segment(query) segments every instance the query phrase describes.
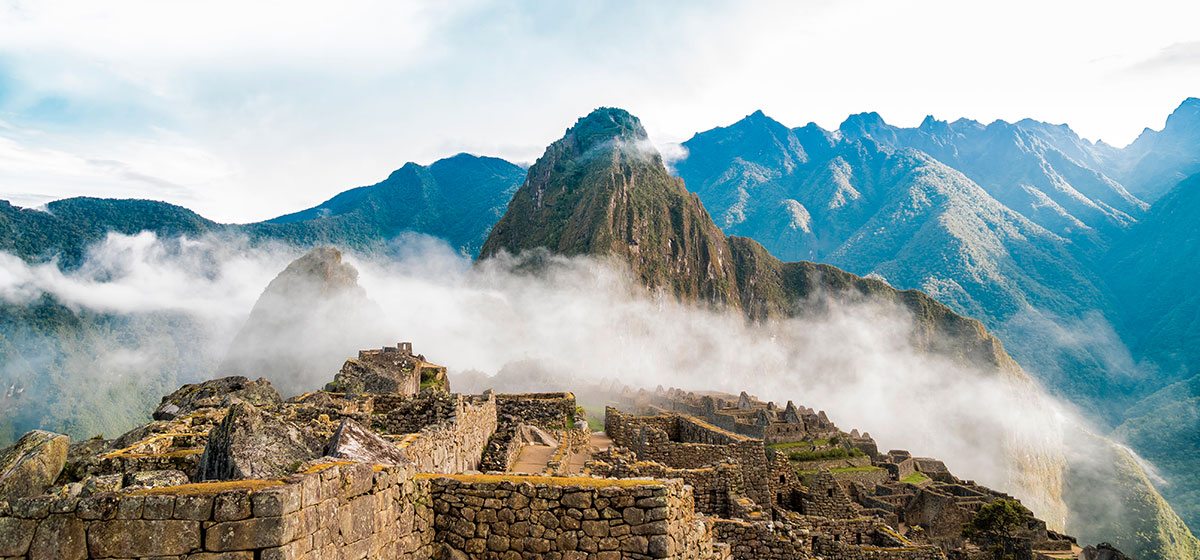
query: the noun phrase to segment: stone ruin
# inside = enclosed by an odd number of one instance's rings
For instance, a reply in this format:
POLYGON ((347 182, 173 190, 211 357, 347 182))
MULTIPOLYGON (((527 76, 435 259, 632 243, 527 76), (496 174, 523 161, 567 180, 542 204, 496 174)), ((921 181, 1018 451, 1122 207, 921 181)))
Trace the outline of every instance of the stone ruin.
POLYGON ((411 396, 419 393, 423 388, 436 387, 449 392, 449 383, 445 367, 426 361, 424 355, 414 354, 411 342, 399 342, 395 347, 385 346, 379 349, 360 350, 357 357, 346 361, 331 383, 326 386, 325 391, 348 393, 385 393, 411 396))
MULTIPOLYGON (((695 560, 823 558, 827 560, 989 558, 996 542, 974 542, 962 530, 982 506, 1011 497, 955 477, 942 462, 896 450, 881 455, 868 433, 840 431, 823 413, 789 402, 783 407, 747 395, 695 394, 676 389, 634 392, 617 386, 587 397, 607 402, 603 432, 591 432, 573 393, 450 394, 444 370, 403 344, 364 352, 347 362, 326 388, 283 400, 265 379, 225 378, 185 386, 163 399, 151 422, 111 440, 96 438, 71 443, 66 436, 34 431, 0 454, 0 559, 152 558, 161 560, 396 559, 505 559, 598 560, 666 558, 695 560)), ((1018 558, 1114 557, 1108 548, 1081 549, 1031 516, 1001 544, 1018 558)))

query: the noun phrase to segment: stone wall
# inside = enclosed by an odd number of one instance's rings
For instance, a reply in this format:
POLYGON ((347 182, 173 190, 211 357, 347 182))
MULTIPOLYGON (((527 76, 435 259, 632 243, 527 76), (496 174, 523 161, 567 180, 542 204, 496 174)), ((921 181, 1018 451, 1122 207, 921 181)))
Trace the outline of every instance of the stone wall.
POLYGON ((418 433, 409 435, 397 443, 418 472, 447 473, 469 471, 478 469, 485 448, 497 428, 496 403, 494 396, 480 397, 471 397, 460 395, 450 395, 453 405, 453 413, 446 421, 426 427, 418 433))
POLYGON ((462 396, 438 391, 427 391, 412 397, 399 397, 390 395, 385 398, 374 398, 371 419, 371 428, 383 433, 399 434, 416 433, 430 426, 447 422, 455 417, 457 407, 462 400, 462 396))
POLYGON ((666 481, 479 475, 448 475, 429 478, 435 511, 434 521, 436 542, 454 552, 478 559, 539 558, 550 560, 603 560, 625 558, 659 558, 698 560, 727 558, 728 548, 714 542, 711 522, 695 514, 691 490, 678 480, 666 481))
POLYGON ((733 462, 739 465, 743 474, 742 486, 746 496, 768 511, 775 503, 774 478, 762 474, 771 472, 764 442, 726 431, 693 418, 677 414, 653 416, 635 416, 625 414, 614 408, 608 407, 605 420, 606 432, 616 445, 630 449, 642 460, 654 461, 673 468, 690 469, 714 466, 726 462, 733 462))
POLYGON ((804 546, 798 541, 790 539, 776 533, 763 523, 753 523, 736 520, 721 519, 715 521, 714 527, 718 540, 729 545, 732 557, 737 560, 791 560, 801 558, 811 558, 809 548, 804 546))
POLYGON ((692 469, 681 469, 668 467, 659 463, 648 461, 638 461, 635 457, 623 455, 616 451, 610 450, 595 455, 587 465, 590 473, 597 476, 619 478, 631 478, 648 477, 660 479, 680 479, 693 488, 693 496, 696 510, 707 515, 729 518, 732 514, 732 505, 736 497, 744 495, 743 476, 740 466, 731 462, 719 464, 715 466, 692 469))
POLYGON ((572 393, 529 393, 525 394, 496 394, 497 411, 501 418, 510 417, 518 422, 536 426, 549 430, 561 430, 573 428, 576 412, 576 399, 572 393))
POLYGON ((888 533, 878 520, 867 518, 836 520, 803 516, 790 516, 786 523, 749 522, 737 520, 715 520, 714 527, 718 539, 730 546, 732 557, 737 560, 788 560, 817 557, 826 560, 945 560, 945 556, 937 546, 916 546, 888 533))
POLYGON ((121 494, 107 493, 80 499, 41 497, 24 499, 0 508, 0 557, 73 560, 95 558, 198 560, 202 559, 271 560, 398 558, 427 559, 432 555, 433 520, 428 483, 413 482, 410 467, 373 468, 367 464, 329 463, 283 480, 252 480, 193 484, 121 494))
POLYGON ((857 516, 859 507, 850 498, 844 489, 828 471, 822 470, 809 478, 808 491, 802 498, 802 513, 809 515, 819 516, 837 519, 843 519, 857 516))
POLYGON ((507 472, 514 463, 519 455, 522 447, 522 443, 518 434, 521 424, 499 422, 495 433, 490 437, 485 447, 478 469, 482 472, 507 472))

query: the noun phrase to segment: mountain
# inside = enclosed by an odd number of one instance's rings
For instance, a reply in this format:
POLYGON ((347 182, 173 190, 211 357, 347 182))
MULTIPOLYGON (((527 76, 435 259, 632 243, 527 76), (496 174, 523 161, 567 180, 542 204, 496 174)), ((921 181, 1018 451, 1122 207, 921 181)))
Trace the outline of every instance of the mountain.
POLYGON ((1192 526, 1200 526, 1200 428, 1200 330, 1200 297, 1194 288, 1200 269, 1200 184, 1199 173, 1182 182, 1159 200, 1144 219, 1115 244, 1108 260, 1106 274, 1121 303, 1124 333, 1136 357, 1157 367, 1155 378, 1170 384, 1143 399, 1128 410, 1115 435, 1156 465, 1167 483, 1161 486, 1164 494, 1192 526))
MULTIPOLYGON (((916 347, 950 357, 1026 388, 1035 399, 1038 387, 979 322, 962 317, 920 291, 899 291, 879 280, 859 277, 828 265, 803 262, 783 263, 752 239, 723 236, 698 200, 678 178, 671 178, 636 118, 620 109, 602 108, 581 119, 529 169, 529 174, 484 245, 480 258, 490 258, 505 253, 548 251, 567 255, 591 255, 625 264, 640 281, 653 291, 706 305, 736 309, 755 321, 815 312, 824 302, 848 298, 899 303, 914 316, 916 347)), ((1105 495, 1120 503, 1146 504, 1118 522, 1104 525, 1105 536, 1148 558, 1159 558, 1178 541, 1181 550, 1191 550, 1197 541, 1144 477, 1140 467, 1114 478, 1111 473, 1083 467, 1116 461, 1115 445, 1087 453, 1078 464, 1062 464, 1062 450, 998 441, 1001 446, 1013 445, 1009 455, 1019 473, 1013 483, 1036 496, 1041 508, 1065 507, 1061 502, 1102 509, 1111 501, 1089 499, 1100 485, 1106 488, 1105 495)), ((765 162, 802 167, 814 151, 776 126, 761 130, 744 130, 738 141, 753 137, 763 149, 751 149, 742 169, 751 170, 765 162)), ((1077 519, 1093 519, 1093 512, 1071 512, 1068 527, 1077 519)), ((832 139, 818 133, 808 137, 832 139)))
POLYGON ((346 191, 315 207, 243 227, 252 235, 283 239, 304 245, 334 243, 344 247, 367 248, 406 231, 415 231, 443 239, 465 254, 472 256, 478 253, 490 227, 499 217, 525 174, 522 168, 497 158, 459 154, 425 166, 408 163, 380 183, 346 191))
POLYGON ((998 342, 976 321, 961 316, 919 291, 897 291, 879 280, 858 277, 831 266, 806 262, 782 263, 751 238, 726 237, 709 216, 697 195, 689 192, 681 179, 670 176, 637 118, 620 109, 602 108, 579 120, 560 140, 553 143, 536 163, 484 245, 481 258, 542 248, 558 254, 605 256, 627 264, 644 285, 685 300, 738 309, 753 320, 793 316, 816 296, 851 293, 902 305, 919 318, 917 342, 969 361, 1011 372, 1020 371, 998 342))
POLYGON ((868 139, 885 146, 917 149, 962 172, 999 202, 1049 231, 1088 247, 1103 244, 1104 233, 1127 227, 1147 208, 1146 204, 1128 192, 1122 185, 1105 174, 1100 163, 1108 157, 1106 148, 1093 145, 1081 139, 1065 125, 1056 126, 1029 120, 1015 124, 999 121, 986 125, 965 118, 949 123, 928 116, 918 128, 902 128, 889 125, 875 112, 850 116, 838 129, 845 140, 868 139))
MULTIPOLYGON (((974 130, 968 122, 942 123, 927 119, 920 129, 900 129, 886 124, 875 113, 850 117, 838 131, 828 132, 813 124, 792 130, 758 111, 732 125, 699 133, 683 144, 689 156, 675 165, 680 176, 714 214, 726 233, 754 238, 780 258, 826 262, 857 274, 881 276, 896 287, 923 290, 962 314, 981 318, 1024 363, 1034 364, 1054 389, 1097 405, 1131 390, 1129 385, 1113 379, 1104 356, 1109 347, 1064 344, 1047 348, 1047 332, 1064 330, 1057 318, 1083 319, 1096 310, 1113 309, 1108 295, 1074 248, 1075 241, 1053 232, 1000 201, 970 177, 925 152, 905 146, 917 140, 973 162, 953 141, 969 144, 954 129, 974 130)), ((1039 154, 1058 153, 1025 133, 994 124, 995 135, 1019 136, 1040 149, 1039 154)), ((1051 128, 1037 133, 1079 139, 1070 132, 1051 128)), ((1030 151, 1012 150, 1026 159, 1034 158, 1030 151)))
POLYGON ((443 239, 465 255, 476 255, 492 224, 498 219, 511 195, 524 177, 523 168, 496 158, 460 154, 425 166, 408 163, 378 184, 348 190, 315 207, 262 222, 247 224, 218 224, 185 208, 157 201, 74 198, 49 202, 43 210, 14 207, 6 201, 0 201, 0 249, 33 262, 57 257, 65 267, 81 264, 87 247, 112 232, 130 235, 149 230, 163 237, 196 236, 212 231, 245 235, 254 240, 278 240, 301 246, 328 244, 365 251, 377 250, 402 232, 424 233, 443 239))
POLYGON ((1147 397, 1130 409, 1125 420, 1114 433, 1117 438, 1127 443, 1142 456, 1153 463, 1169 483, 1160 485, 1163 494, 1175 507, 1181 516, 1193 526, 1200 525, 1200 470, 1196 466, 1196 458, 1200 456, 1200 374, 1168 386, 1147 397))
POLYGON ((1200 173, 1180 183, 1156 203, 1147 216, 1116 243, 1107 258, 1104 272, 1121 305, 1124 332, 1136 356, 1150 360, 1160 368, 1159 375, 1168 380, 1176 380, 1200 372, 1200 296, 1193 288, 1200 271, 1200 184, 1200 173))
POLYGON ((1129 189, 1146 200, 1155 201, 1184 179, 1200 172, 1200 99, 1192 97, 1187 99, 1169 116, 1163 129, 1158 131, 1147 128, 1133 143, 1121 151, 1115 163, 1116 172, 1129 189))
POLYGON ((79 265, 88 246, 103 239, 110 232, 131 235, 146 231, 153 231, 165 237, 194 236, 225 227, 182 207, 157 201, 104 199, 81 197, 48 202, 44 210, 15 207, 6 201, 0 200, 0 251, 8 252, 29 261, 43 261, 56 258, 66 266, 79 265))
POLYGON ((335 248, 326 246, 314 249, 292 262, 270 282, 253 307, 246 321, 233 340, 226 356, 216 370, 219 375, 263 376, 286 392, 297 393, 319 385, 331 370, 336 370, 344 356, 350 355, 366 341, 374 341, 383 313, 358 284, 358 271, 351 265, 343 261, 341 252, 335 248))
POLYGON ((527 179, 513 197, 504 216, 496 224, 481 251, 481 259, 505 251, 513 253, 540 247, 562 255, 610 255, 628 264, 645 285, 685 298, 717 304, 738 305, 739 298, 734 260, 725 236, 712 222, 697 197, 688 192, 681 181, 663 172, 663 163, 636 118, 619 109, 600 109, 578 122, 562 139, 550 145, 543 156, 530 168, 527 179))

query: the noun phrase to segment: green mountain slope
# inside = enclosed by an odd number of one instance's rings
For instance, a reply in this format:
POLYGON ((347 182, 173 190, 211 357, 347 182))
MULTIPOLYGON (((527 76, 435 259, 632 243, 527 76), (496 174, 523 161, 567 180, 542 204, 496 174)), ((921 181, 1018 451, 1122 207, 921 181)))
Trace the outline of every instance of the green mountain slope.
POLYGON ((367 251, 383 248, 389 240, 404 232, 424 233, 444 240, 465 254, 476 255, 484 239, 524 176, 524 169, 500 159, 460 154, 424 167, 410 162, 378 184, 346 191, 318 206, 263 222, 241 225, 216 223, 182 207, 156 201, 75 198, 49 202, 44 211, 17 207, 0 200, 0 249, 30 261, 42 261, 57 257, 67 268, 81 263, 87 247, 110 232, 132 234, 148 230, 163 237, 194 236, 209 232, 244 234, 254 240, 277 240, 300 246, 327 244, 367 251))
MULTIPOLYGON (((544 250, 567 255, 590 255, 622 262, 649 288, 688 301, 739 310, 750 319, 796 316, 818 311, 824 302, 846 298, 899 303, 914 315, 916 326, 914 341, 920 349, 941 354, 1037 390, 1029 378, 979 322, 960 316, 921 291, 897 291, 884 282, 854 275, 828 265, 781 262, 755 241, 737 237, 725 238, 681 180, 670 177, 635 117, 618 109, 599 109, 580 120, 535 163, 505 214, 484 244, 481 259, 503 253, 544 250)), ((1060 496, 1069 503, 1102 510, 1111 501, 1150 504, 1121 518, 1123 525, 1106 525, 1104 539, 1128 543, 1146 558, 1165 558, 1160 551, 1189 550, 1196 540, 1137 468, 1112 494, 1094 500, 1097 478, 1081 468, 1095 457, 1089 456, 1066 470, 1071 480, 1046 472, 1047 467, 1062 463, 1043 449, 1013 449, 1013 460, 1025 474, 1023 482, 1035 486, 1034 492, 1060 496), (1166 543, 1185 543, 1176 549, 1166 543)), ((1074 524, 1094 517, 1090 512, 1071 512, 1068 530, 1083 529, 1074 524)))
POLYGON ((977 321, 961 317, 920 291, 899 292, 881 281, 861 278, 831 266, 808 263, 782 263, 751 239, 726 237, 712 220, 695 194, 688 192, 682 180, 669 175, 638 120, 621 109, 602 108, 581 119, 530 168, 528 178, 515 195, 505 216, 497 223, 482 250, 481 257, 544 248, 558 254, 606 256, 627 264, 647 288, 664 291, 683 300, 735 308, 754 319, 791 316, 802 312, 815 296, 854 293, 899 303, 921 318, 919 341, 927 347, 937 345, 954 349, 952 354, 1024 377, 999 344, 977 321))
POLYGON ((285 240, 307 246, 328 243, 355 248, 370 248, 405 231, 415 231, 443 239, 465 254, 473 256, 477 253, 493 223, 498 219, 511 196, 524 177, 524 169, 501 159, 460 154, 436 162, 427 167, 409 163, 378 184, 346 191, 313 208, 243 227, 251 235, 285 240))
POLYGON ((1106 261, 1105 276, 1120 300, 1126 337, 1137 355, 1150 359, 1160 367, 1160 376, 1170 380, 1178 380, 1200 370, 1200 295, 1193 288, 1200 271, 1200 184, 1200 173, 1179 184, 1154 205, 1149 214, 1115 244, 1106 261))
MULTIPOLYGON (((978 317, 1007 344, 1018 360, 1034 369, 1049 386, 1094 408, 1133 392, 1132 378, 1112 375, 1107 340, 1091 345, 1063 341, 1059 321, 1091 320, 1090 314, 1115 307, 1087 265, 1076 256, 1074 241, 1050 231, 997 199, 971 178, 923 152, 906 147, 915 138, 955 154, 964 149, 949 144, 957 136, 946 123, 927 122, 919 129, 894 128, 872 114, 849 119, 838 132, 827 132, 814 125, 792 130, 757 111, 733 125, 700 133, 685 143, 689 156, 675 165, 680 175, 701 198, 727 233, 752 237, 782 259, 808 259, 829 263, 860 275, 880 275, 895 287, 922 290, 964 315, 978 317)), ((1053 149, 1041 144, 1041 152, 1013 149, 1013 157, 1029 159, 1032 167, 1053 149)), ((978 133, 1012 140, 1013 129, 997 125, 978 133)))
POLYGON ((1126 419, 1114 433, 1115 437, 1125 442, 1156 466, 1169 483, 1161 486, 1163 495, 1175 506, 1181 516, 1193 526, 1200 524, 1200 470, 1197 466, 1197 459, 1200 455, 1200 374, 1168 386, 1146 398, 1130 409, 1126 419))

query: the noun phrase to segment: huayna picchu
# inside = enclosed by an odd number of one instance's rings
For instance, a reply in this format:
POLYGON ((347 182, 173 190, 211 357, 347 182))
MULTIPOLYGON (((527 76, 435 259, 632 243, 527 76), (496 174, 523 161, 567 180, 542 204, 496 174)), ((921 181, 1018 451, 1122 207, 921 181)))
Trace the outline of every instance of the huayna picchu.
POLYGON ((444 371, 402 343, 350 358, 326 388, 283 400, 267 381, 233 377, 186 386, 163 398, 156 420, 110 441, 100 438, 68 443, 68 437, 35 430, 0 455, 0 558, 245 559, 614 559, 618 558, 896 560, 1015 558, 1124 558, 1109 546, 1079 548, 1072 538, 1053 531, 1010 496, 954 476, 941 461, 896 450, 883 453, 868 433, 841 429, 823 412, 788 402, 783 406, 742 395, 588 386, 587 402, 605 402, 602 431, 589 431, 588 417, 573 393, 453 394, 444 371))

